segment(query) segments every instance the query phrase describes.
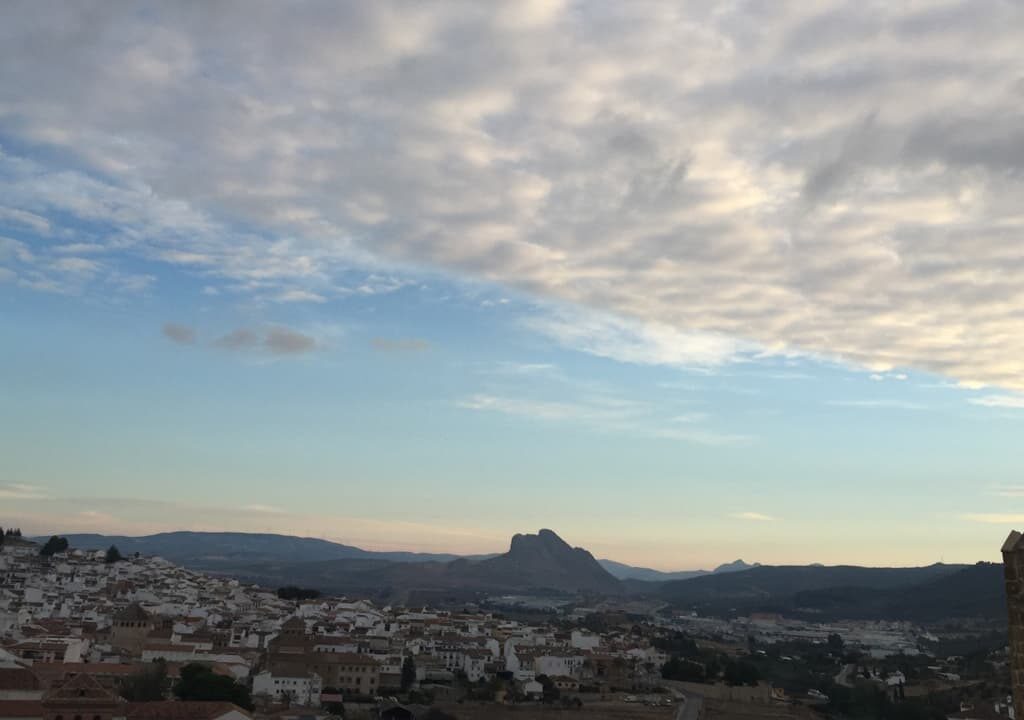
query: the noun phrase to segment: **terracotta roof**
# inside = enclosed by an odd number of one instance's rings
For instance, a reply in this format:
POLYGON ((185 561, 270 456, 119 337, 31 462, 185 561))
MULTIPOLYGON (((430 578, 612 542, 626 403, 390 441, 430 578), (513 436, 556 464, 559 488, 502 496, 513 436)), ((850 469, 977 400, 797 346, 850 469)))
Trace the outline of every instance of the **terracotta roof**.
POLYGON ((149 664, 105 663, 72 663, 50 662, 37 662, 32 665, 32 670, 39 675, 53 675, 68 676, 83 673, 91 675, 114 676, 127 676, 141 671, 147 668, 149 664))
POLYGON ((143 646, 143 651, 163 651, 186 652, 194 653, 197 647, 192 644, 161 642, 145 642, 143 646))
POLYGON ((0 700, 0 718, 43 718, 45 713, 44 709, 40 701, 28 700, 0 700))
POLYGON ((69 703, 88 705, 104 705, 120 702, 120 698, 108 691, 91 675, 84 673, 80 673, 58 687, 53 688, 45 697, 44 701, 47 705, 69 703))
POLYGON ((146 612, 139 603, 135 602, 128 606, 122 611, 118 613, 114 616, 114 620, 120 621, 147 622, 150 618, 149 613, 146 612))
POLYGON ((21 667, 0 667, 0 690, 7 691, 23 691, 27 690, 32 691, 40 689, 40 683, 39 679, 32 671, 27 668, 21 667))
POLYGON ((128 703, 125 714, 128 720, 213 720, 234 711, 240 713, 247 718, 251 716, 243 709, 231 703, 210 701, 159 701, 161 702, 128 703))

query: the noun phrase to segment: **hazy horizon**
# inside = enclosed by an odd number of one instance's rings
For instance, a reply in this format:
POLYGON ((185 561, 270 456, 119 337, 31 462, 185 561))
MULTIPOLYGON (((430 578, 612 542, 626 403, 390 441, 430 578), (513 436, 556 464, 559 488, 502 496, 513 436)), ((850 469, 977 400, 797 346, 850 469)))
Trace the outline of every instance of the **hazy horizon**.
POLYGON ((0 9, 0 522, 34 532, 142 534, 182 529, 270 532, 315 536, 372 549, 467 553, 503 552, 512 534, 547 527, 602 558, 664 570, 707 568, 737 559, 768 564, 920 565, 995 560, 1007 531, 1024 523, 1024 242, 1020 31, 1024 5, 826 3, 614 3, 598 1, 404 3, 207 4, 7 2, 0 9))

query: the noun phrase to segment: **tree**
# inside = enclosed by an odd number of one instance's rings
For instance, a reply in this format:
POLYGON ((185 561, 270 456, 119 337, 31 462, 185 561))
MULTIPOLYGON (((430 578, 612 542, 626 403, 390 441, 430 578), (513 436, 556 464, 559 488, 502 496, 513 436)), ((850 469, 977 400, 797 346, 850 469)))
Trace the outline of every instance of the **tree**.
POLYGON ((662 678, 671 680, 695 682, 705 682, 707 678, 705 666, 701 663, 681 658, 677 656, 672 656, 668 662, 666 662, 662 668, 662 678))
POLYGON ((401 672, 401 683, 400 687, 403 692, 407 691, 414 685, 416 678, 416 667, 412 656, 407 656, 402 663, 401 672))
POLYGON ((221 701, 230 702, 248 710, 253 709, 249 691, 246 687, 236 682, 232 678, 214 673, 209 667, 198 663, 190 663, 181 668, 179 681, 174 685, 174 695, 180 700, 209 701, 221 701))
POLYGON ((123 560, 123 558, 116 546, 112 545, 106 552, 105 559, 106 564, 113 564, 119 562, 123 560))
POLYGON ((844 649, 844 642, 841 636, 836 633, 828 634, 827 643, 829 649, 834 655, 838 656, 842 654, 844 649))
POLYGON ((426 720, 457 720, 456 716, 452 715, 441 710, 438 708, 434 707, 429 709, 426 715, 426 720))
POLYGON ((546 703, 550 703, 559 699, 560 692, 553 680, 546 675, 537 675, 536 680, 543 686, 543 701, 546 703))
POLYGON ((0 545, 1 547, 4 543, 4 537, 5 539, 4 531, 2 527, 0 527, 0 545))
POLYGON ((289 600, 306 600, 319 598, 321 594, 318 590, 289 585, 282 587, 277 590, 277 596, 282 599, 289 600))
POLYGON ((40 555, 44 557, 50 557, 55 554, 64 552, 68 549, 69 544, 66 538, 55 536, 51 536, 41 550, 40 555))
POLYGON ((156 660, 151 667, 126 677, 120 684, 119 692, 122 697, 130 702, 151 702, 163 700, 167 681, 167 672, 165 660, 156 660))
POLYGON ((756 665, 744 660, 730 660, 725 667, 724 678, 727 684, 736 686, 741 685, 745 685, 756 686, 760 678, 760 673, 756 665))

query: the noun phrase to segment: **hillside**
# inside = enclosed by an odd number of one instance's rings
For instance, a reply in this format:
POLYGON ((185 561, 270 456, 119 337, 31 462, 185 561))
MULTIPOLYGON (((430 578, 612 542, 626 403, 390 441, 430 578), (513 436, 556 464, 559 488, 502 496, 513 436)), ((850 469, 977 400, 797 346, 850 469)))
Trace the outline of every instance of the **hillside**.
POLYGON ((982 617, 1000 620, 1005 617, 1000 565, 936 565, 914 568, 877 568, 850 566, 751 566, 739 560, 709 571, 667 573, 596 559, 584 549, 572 547, 549 529, 513 536, 508 551, 499 555, 462 558, 453 555, 371 551, 319 539, 270 534, 180 532, 134 537, 79 534, 66 536, 73 548, 104 549, 114 544, 124 553, 156 554, 185 567, 228 575, 267 586, 298 585, 336 593, 359 594, 377 598, 469 600, 490 594, 628 594, 662 599, 675 607, 729 615, 763 611, 818 618, 891 618, 923 622, 952 617, 982 617))
POLYGON ((508 552, 499 555, 465 557, 397 552, 375 552, 322 540, 270 534, 173 532, 141 537, 90 535, 66 535, 72 547, 83 549, 103 549, 115 544, 122 553, 157 555, 190 568, 225 574, 268 586, 299 585, 332 592, 381 596, 407 596, 410 591, 447 590, 467 594, 495 592, 593 593, 620 594, 623 586, 584 549, 571 547, 550 529, 513 536, 508 552))
POLYGON ((933 622, 956 617, 977 617, 1003 621, 1006 611, 1002 564, 979 563, 913 586, 880 590, 869 588, 835 588, 797 593, 791 603, 798 613, 802 610, 853 619, 880 617, 918 622, 933 622))
POLYGON ((708 576, 654 586, 654 592, 675 605, 714 614, 743 614, 753 612, 768 612, 825 619, 887 619, 929 622, 958 617, 976 617, 1002 622, 1005 618, 1001 564, 979 563, 973 566, 939 564, 914 568, 871 568, 851 566, 766 566, 726 575, 708 576))
POLYGON ((181 531, 135 537, 88 534, 75 534, 65 535, 72 547, 84 549, 104 549, 115 544, 121 552, 159 556, 188 567, 206 570, 228 570, 258 563, 337 560, 345 559, 380 560, 391 562, 443 562, 455 559, 457 555, 404 552, 376 552, 320 539, 273 534, 225 532, 192 532, 181 531))
POLYGON ((333 592, 402 595, 411 591, 446 590, 472 594, 499 592, 566 593, 589 592, 616 594, 623 592, 620 583, 603 569, 586 550, 571 547, 551 530, 541 530, 537 535, 514 535, 507 553, 477 561, 461 558, 448 562, 388 562, 377 559, 346 559, 312 562, 285 562, 265 563, 241 568, 233 573, 248 580, 270 584, 299 584, 333 592))
MULTIPOLYGON (((373 551, 321 539, 264 533, 218 532, 197 532, 179 531, 137 537, 94 534, 64 534, 73 547, 85 549, 104 549, 114 544, 123 552, 163 557, 176 563, 197 569, 225 572, 244 569, 257 564, 288 562, 316 562, 336 560, 380 560, 403 563, 448 562, 464 557, 470 561, 484 560, 495 555, 460 556, 453 554, 392 551, 388 552, 373 551)), ((739 560, 708 570, 665 572, 603 559, 596 562, 616 579, 660 582, 740 570, 756 567, 739 560)))
POLYGON ((648 582, 662 582, 687 579, 712 574, 740 571, 760 566, 756 563, 752 565, 745 562, 741 559, 728 563, 720 565, 713 570, 671 571, 661 571, 649 568, 633 566, 606 559, 600 559, 599 564, 615 577, 620 580, 636 580, 648 582))

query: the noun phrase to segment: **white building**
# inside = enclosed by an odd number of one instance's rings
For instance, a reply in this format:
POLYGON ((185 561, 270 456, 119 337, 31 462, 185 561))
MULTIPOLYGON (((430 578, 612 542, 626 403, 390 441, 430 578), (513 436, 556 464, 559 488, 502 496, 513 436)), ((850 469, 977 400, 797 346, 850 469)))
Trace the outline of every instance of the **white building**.
POLYGON ((537 674, 551 677, 560 676, 578 677, 584 662, 584 656, 568 655, 542 655, 535 658, 534 663, 534 669, 537 674))
POLYGON ((319 707, 321 702, 322 682, 320 675, 314 673, 306 677, 275 676, 269 671, 265 671, 253 677, 253 695, 268 695, 280 702, 286 695, 293 703, 313 707, 319 707))
POLYGON ((573 648, 584 650, 594 650, 600 645, 600 636, 576 630, 571 632, 571 638, 570 643, 573 648))

